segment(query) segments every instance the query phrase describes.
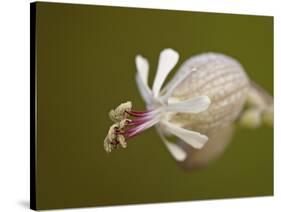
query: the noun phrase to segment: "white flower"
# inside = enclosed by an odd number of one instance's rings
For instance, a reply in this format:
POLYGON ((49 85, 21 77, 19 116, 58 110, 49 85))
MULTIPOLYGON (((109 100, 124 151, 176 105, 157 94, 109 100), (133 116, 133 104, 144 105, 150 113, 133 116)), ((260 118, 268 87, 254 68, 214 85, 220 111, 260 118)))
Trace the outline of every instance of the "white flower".
POLYGON ((162 140, 175 159, 182 162, 187 157, 187 153, 179 146, 168 139, 167 135, 174 135, 189 145, 196 149, 201 149, 208 140, 208 137, 199 133, 184 128, 178 123, 170 122, 170 117, 178 113, 199 113, 206 110, 210 104, 210 100, 208 96, 198 96, 182 101, 175 102, 172 98, 170 98, 174 90, 192 71, 197 71, 192 69, 186 72, 183 76, 172 79, 165 88, 161 89, 166 78, 177 63, 180 55, 175 51, 171 49, 164 49, 160 54, 157 71, 153 84, 152 89, 149 88, 148 81, 149 63, 145 58, 140 55, 136 55, 136 65, 137 69, 136 80, 140 93, 147 106, 147 111, 135 111, 131 110, 132 104, 129 102, 121 105, 110 112, 111 119, 115 122, 126 123, 112 126, 116 130, 113 132, 111 130, 105 140, 105 149, 110 149, 120 143, 117 137, 118 136, 122 135, 122 143, 124 138, 127 140, 132 137, 137 135, 149 128, 155 126, 162 140), (135 117, 132 121, 129 116, 135 117), (115 117, 119 117, 118 121, 115 117))

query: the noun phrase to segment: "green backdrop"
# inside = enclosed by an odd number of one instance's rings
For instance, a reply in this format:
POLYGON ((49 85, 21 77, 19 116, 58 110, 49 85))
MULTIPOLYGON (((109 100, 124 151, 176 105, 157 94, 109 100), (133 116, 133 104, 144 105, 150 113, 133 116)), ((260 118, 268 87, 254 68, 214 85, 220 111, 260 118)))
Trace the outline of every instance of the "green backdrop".
MULTIPOLYGON (((234 57, 242 63, 250 77, 272 94, 273 90, 273 17, 160 10, 50 3, 40 3, 36 3, 36 41, 37 102, 36 185, 36 200, 38 209, 140 203, 161 202, 273 195, 273 128, 263 128, 256 130, 238 129, 229 147, 220 159, 206 169, 190 172, 185 172, 179 168, 166 149, 156 132, 152 129, 130 141, 128 149, 106 154, 103 148, 103 140, 111 123, 107 115, 109 110, 126 100, 131 100, 138 109, 144 108, 144 104, 138 92, 134 78, 136 71, 134 61, 136 54, 140 53, 149 59, 151 68, 150 76, 154 76, 160 51, 164 48, 173 48, 180 53, 180 60, 176 68, 189 57, 195 54, 211 51, 220 52, 234 57)), ((150 77, 150 83, 154 77, 150 77)))

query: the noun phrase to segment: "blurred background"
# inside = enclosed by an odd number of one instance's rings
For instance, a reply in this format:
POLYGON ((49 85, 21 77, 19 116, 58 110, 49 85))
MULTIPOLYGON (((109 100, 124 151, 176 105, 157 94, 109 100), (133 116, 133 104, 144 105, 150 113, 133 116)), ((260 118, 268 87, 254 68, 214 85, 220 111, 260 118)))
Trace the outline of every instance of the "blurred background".
POLYGON ((37 3, 36 17, 37 85, 38 109, 37 130, 37 204, 39 209, 104 205, 178 201, 273 195, 273 129, 265 127, 257 130, 242 129, 238 128, 232 142, 219 160, 204 169, 186 173, 175 163, 154 129, 150 130, 130 141, 126 150, 121 149, 107 155, 103 148, 103 141, 111 123, 108 117, 108 111, 126 100, 132 100, 136 109, 144 109, 144 104, 138 92, 134 79, 136 70, 134 61, 136 54, 141 54, 150 60, 150 84, 153 79, 157 65, 159 53, 163 48, 172 47, 180 53, 180 60, 173 73, 177 70, 180 64, 193 55, 205 52, 219 52, 233 57, 240 61, 250 78, 256 82, 273 96, 273 17, 158 10, 47 3, 37 3))

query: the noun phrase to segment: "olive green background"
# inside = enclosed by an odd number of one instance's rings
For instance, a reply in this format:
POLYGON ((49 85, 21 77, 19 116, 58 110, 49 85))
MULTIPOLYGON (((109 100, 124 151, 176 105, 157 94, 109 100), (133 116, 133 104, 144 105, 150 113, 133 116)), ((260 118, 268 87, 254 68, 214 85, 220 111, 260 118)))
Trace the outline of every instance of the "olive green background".
POLYGON ((150 63, 150 84, 153 80, 160 50, 168 47, 176 49, 180 54, 180 60, 174 71, 189 57, 195 54, 211 51, 220 52, 234 57, 242 63, 250 77, 272 94, 273 90, 273 17, 159 10, 67 4, 43 3, 38 2, 36 12, 36 60, 37 82, 37 137, 36 196, 38 209, 141 203, 163 202, 208 199, 273 195, 273 128, 263 128, 256 130, 238 129, 231 144, 222 157, 206 169, 185 173, 173 160, 153 128, 130 141, 126 150, 115 151, 111 154, 106 154, 103 148, 103 140, 111 123, 107 115, 109 110, 126 100, 131 100, 137 110, 145 107, 134 81, 135 71, 134 57, 139 53, 147 57, 150 63))

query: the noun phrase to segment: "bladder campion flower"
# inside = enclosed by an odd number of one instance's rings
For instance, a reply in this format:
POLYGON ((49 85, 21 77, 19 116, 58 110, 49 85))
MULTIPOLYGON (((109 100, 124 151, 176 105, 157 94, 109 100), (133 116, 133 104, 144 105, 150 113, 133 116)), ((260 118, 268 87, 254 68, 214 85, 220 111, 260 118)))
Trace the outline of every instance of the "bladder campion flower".
MULTIPOLYGON (((134 110, 130 101, 119 105, 116 109, 109 111, 109 117, 113 122, 104 141, 104 148, 106 152, 110 152, 114 149, 119 147, 126 148, 129 139, 140 134, 151 127, 155 126, 160 137, 171 154, 178 161, 184 163, 186 167, 191 167, 204 165, 217 157, 221 154, 227 145, 233 132, 232 127, 233 122, 241 116, 251 124, 255 124, 262 117, 268 122, 272 119, 273 110, 264 110, 269 106, 265 102, 263 97, 251 84, 242 66, 234 59, 225 55, 216 53, 207 53, 198 55, 191 58, 184 62, 171 80, 164 87, 163 85, 167 77, 179 60, 179 55, 174 49, 164 49, 160 54, 157 69, 152 88, 149 87, 148 82, 149 64, 147 59, 140 55, 137 55, 135 60, 137 69, 136 78, 136 82, 141 95, 146 104, 146 110, 140 111, 134 110), (256 115, 254 112, 245 111, 249 114, 243 114, 243 108, 249 95, 256 93, 264 104, 256 103, 263 106, 254 107, 255 111, 266 111, 263 116, 256 115), (170 138, 172 135, 174 139, 170 138)), ((257 101, 255 96, 254 100, 257 101)))

